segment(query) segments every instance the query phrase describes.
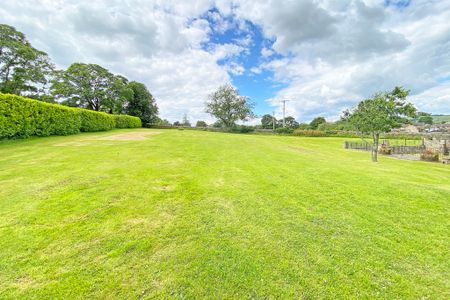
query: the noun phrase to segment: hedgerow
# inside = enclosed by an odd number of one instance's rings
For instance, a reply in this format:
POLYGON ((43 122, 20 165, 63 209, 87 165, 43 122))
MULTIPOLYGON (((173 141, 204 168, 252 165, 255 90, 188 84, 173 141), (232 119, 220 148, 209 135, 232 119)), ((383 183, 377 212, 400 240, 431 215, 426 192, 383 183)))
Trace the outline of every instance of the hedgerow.
POLYGON ((141 123, 139 118, 125 115, 112 115, 101 112, 92 111, 84 109, 67 107, 57 104, 51 104, 10 94, 4 94, 0 93, 0 139, 23 138, 31 136, 67 135, 79 133, 80 131, 84 132, 109 130, 115 128, 131 128, 140 127, 141 123))
POLYGON ((142 124, 140 118, 132 116, 126 115, 113 115, 114 117, 115 123, 115 127, 118 128, 137 128, 142 127, 142 124))
POLYGON ((78 133, 81 125, 80 114, 79 110, 54 104, 50 104, 10 94, 0 94, 0 138, 8 138, 36 136, 63 135, 68 135, 78 133))
POLYGON ((80 114, 81 118, 81 124, 80 131, 85 132, 105 131, 115 128, 115 121, 113 116, 102 112, 93 111, 84 109, 79 109, 80 114))

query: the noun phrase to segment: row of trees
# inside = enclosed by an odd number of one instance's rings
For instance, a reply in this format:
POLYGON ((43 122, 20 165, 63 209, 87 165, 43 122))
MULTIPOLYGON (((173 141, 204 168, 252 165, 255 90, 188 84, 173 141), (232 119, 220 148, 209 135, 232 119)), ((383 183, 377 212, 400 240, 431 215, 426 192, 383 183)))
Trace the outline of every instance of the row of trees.
MULTIPOLYGON (((347 129, 354 129, 362 135, 369 135, 373 138, 372 159, 376 163, 377 157, 380 134, 390 132, 393 128, 398 128, 414 119, 428 117, 425 113, 418 115, 415 107, 410 103, 405 100, 410 92, 401 87, 395 87, 392 91, 376 94, 372 97, 361 101, 357 106, 352 109, 345 111, 340 121, 333 124, 333 126, 341 126, 347 129)), ((249 102, 248 97, 240 96, 235 88, 230 85, 225 85, 220 88, 214 93, 210 95, 206 107, 206 111, 216 118, 226 127, 233 127, 238 120, 245 121, 255 116, 252 110, 253 104, 249 102)), ((302 126, 306 129, 316 129, 327 126, 325 118, 321 117, 315 118, 310 124, 298 124, 293 117, 286 117, 285 122, 286 126, 292 128, 298 128, 302 126)), ((270 115, 264 115, 261 120, 261 126, 268 129, 281 126, 281 122, 270 115)))
POLYGON ((135 81, 131 81, 120 75, 115 75, 105 68, 96 64, 74 63, 65 70, 57 70, 46 53, 33 47, 26 38, 24 34, 18 31, 12 26, 0 24, 0 92, 25 96, 47 102, 57 102, 65 105, 118 114, 126 114, 139 117, 143 124, 161 121, 157 118, 158 110, 155 100, 144 84, 135 81))

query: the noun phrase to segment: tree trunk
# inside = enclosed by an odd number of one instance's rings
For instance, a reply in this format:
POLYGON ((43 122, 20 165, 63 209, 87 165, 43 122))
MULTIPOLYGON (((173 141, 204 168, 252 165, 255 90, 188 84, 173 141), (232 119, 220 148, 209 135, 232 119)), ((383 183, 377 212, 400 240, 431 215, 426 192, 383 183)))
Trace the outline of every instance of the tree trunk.
POLYGON ((373 162, 377 162, 378 151, 379 139, 379 133, 373 133, 373 139, 372 156, 372 160, 373 162))

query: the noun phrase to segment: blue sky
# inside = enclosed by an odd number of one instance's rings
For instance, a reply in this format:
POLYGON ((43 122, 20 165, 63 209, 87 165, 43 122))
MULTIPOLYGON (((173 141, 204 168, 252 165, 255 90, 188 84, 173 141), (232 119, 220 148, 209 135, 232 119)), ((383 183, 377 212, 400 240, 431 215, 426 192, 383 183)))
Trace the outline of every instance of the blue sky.
MULTIPOLYGON (((255 112, 260 115, 274 111, 277 118, 282 116, 281 99, 289 99, 286 112, 301 122, 307 122, 320 115, 330 120, 337 120, 342 112, 378 91, 387 91, 399 85, 411 90, 409 99, 419 110, 439 114, 450 114, 450 1, 402 0, 295 0, 225 0, 221 1, 207 0, 178 1, 174 0, 125 1, 107 0, 90 1, 84 0, 23 0, 3 0, 0 9, 0 20, 22 31, 35 47, 47 52, 58 68, 64 69, 74 62, 97 63, 116 73, 145 84, 157 100, 161 116, 175 122, 187 114, 192 123, 199 119, 214 123, 214 118, 204 112, 205 102, 209 94, 225 83, 232 83, 240 92, 256 103, 255 112)), ((249 122, 255 124, 259 122, 257 118, 249 122)))
POLYGON ((251 99, 255 104, 255 111, 257 115, 272 114, 273 107, 268 104, 266 100, 276 97, 277 92, 287 85, 285 83, 276 81, 273 77, 274 75, 272 71, 264 70, 258 70, 258 72, 252 72, 252 68, 256 68, 264 61, 268 61, 282 58, 280 54, 274 53, 269 57, 262 57, 261 52, 263 48, 270 49, 274 41, 264 37, 261 28, 249 21, 244 21, 241 29, 239 23, 231 16, 221 16, 220 22, 211 17, 211 14, 221 14, 215 7, 207 12, 202 17, 208 21, 212 29, 209 40, 202 45, 206 51, 216 44, 240 44, 239 40, 247 40, 244 51, 235 56, 226 58, 218 61, 218 64, 224 66, 234 62, 245 69, 242 73, 230 72, 231 81, 241 94, 245 95, 251 99), (231 24, 224 29, 220 26, 225 22, 231 24))

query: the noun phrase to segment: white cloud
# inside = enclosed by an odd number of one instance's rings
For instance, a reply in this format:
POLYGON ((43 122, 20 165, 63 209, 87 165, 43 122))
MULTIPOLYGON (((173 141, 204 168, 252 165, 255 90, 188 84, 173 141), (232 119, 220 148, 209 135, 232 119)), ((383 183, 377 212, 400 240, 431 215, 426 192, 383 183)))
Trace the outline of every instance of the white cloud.
POLYGON ((284 85, 274 98, 269 100, 281 116, 280 99, 292 99, 288 104, 288 113, 305 122, 318 115, 334 118, 338 117, 341 111, 377 91, 388 90, 399 84, 412 91, 411 99, 421 110, 436 113, 449 113, 449 83, 443 80, 450 77, 450 1, 411 1, 410 6, 399 8, 395 5, 383 6, 383 1, 373 0, 312 1, 240 0, 219 1, 215 4, 209 0, 181 1, 170 0, 96 1, 26 0, 22 1, 4 0, 0 8, 0 19, 25 33, 35 47, 46 51, 59 67, 64 68, 76 61, 98 63, 131 79, 145 83, 157 99, 162 117, 178 121, 186 112, 192 122, 198 119, 212 120, 203 111, 205 97, 218 86, 230 80, 231 75, 251 75, 255 78, 265 70, 272 71, 271 79, 284 85), (257 65, 250 66, 247 74, 242 59, 257 42, 252 27, 261 28, 265 38, 257 65), (214 32, 232 31, 242 37, 226 42, 214 42, 211 38, 214 32), (211 23, 202 17, 208 10, 211 23), (209 11, 214 4, 218 11, 209 11))

